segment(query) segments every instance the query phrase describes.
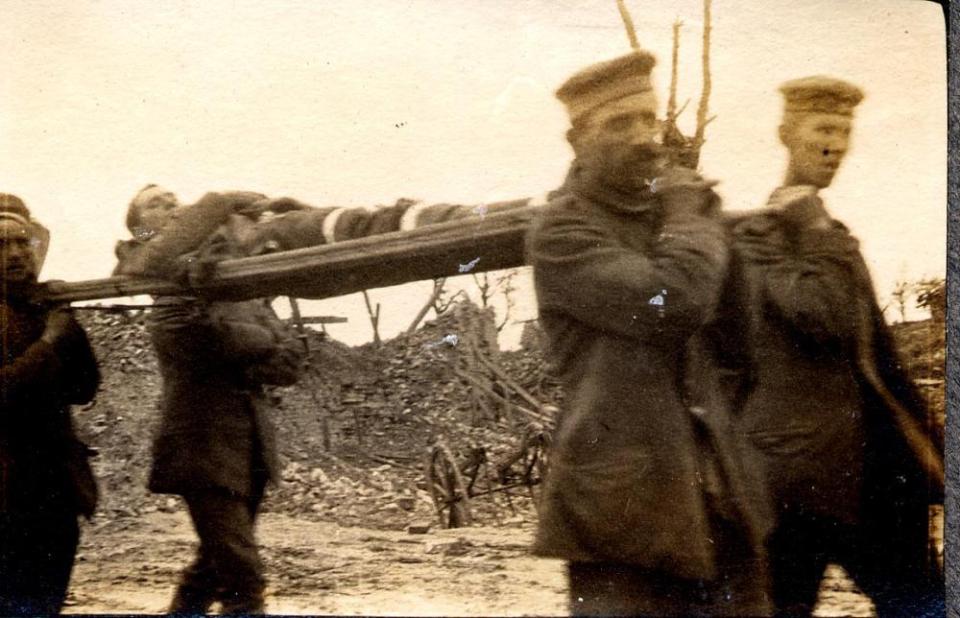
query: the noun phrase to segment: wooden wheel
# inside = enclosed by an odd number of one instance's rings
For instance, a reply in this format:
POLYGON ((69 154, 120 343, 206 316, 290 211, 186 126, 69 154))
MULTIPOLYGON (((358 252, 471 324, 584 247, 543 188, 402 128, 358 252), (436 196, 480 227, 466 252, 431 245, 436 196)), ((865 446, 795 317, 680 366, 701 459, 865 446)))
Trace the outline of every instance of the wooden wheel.
POLYGON ((520 461, 521 471, 521 478, 528 489, 536 507, 539 506, 538 494, 533 489, 542 483, 548 470, 548 463, 549 449, 551 442, 551 434, 537 423, 532 423, 526 428, 523 440, 524 448, 520 461))
POLYGON ((428 487, 441 524, 448 528, 454 528, 470 525, 471 521, 469 505, 469 494, 468 487, 451 451, 444 443, 439 442, 430 449, 425 469, 428 487))

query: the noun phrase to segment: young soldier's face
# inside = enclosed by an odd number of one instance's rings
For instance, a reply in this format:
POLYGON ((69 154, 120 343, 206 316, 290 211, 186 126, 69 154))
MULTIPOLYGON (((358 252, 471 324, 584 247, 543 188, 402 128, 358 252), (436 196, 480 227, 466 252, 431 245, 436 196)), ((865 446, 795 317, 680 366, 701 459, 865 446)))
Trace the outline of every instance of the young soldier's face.
POLYGON ((651 92, 625 97, 592 110, 577 128, 577 137, 572 141, 579 161, 603 173, 605 182, 625 190, 637 190, 648 186, 662 166, 662 151, 657 141, 659 137, 661 124, 656 117, 656 102, 651 92))
POLYGON ((153 232, 162 229, 169 219, 172 212, 179 204, 175 195, 171 192, 164 192, 153 197, 144 204, 138 207, 140 210, 140 228, 153 232))
POLYGON ((34 256, 31 246, 31 236, 27 229, 20 223, 8 219, 0 221, 0 269, 2 273, 3 281, 13 283, 23 283, 34 280, 37 274, 34 256))
POLYGON ((791 176, 799 182, 795 184, 806 184, 824 188, 830 185, 849 147, 852 124, 850 116, 824 113, 802 113, 788 119, 781 128, 781 139, 789 151, 791 176))

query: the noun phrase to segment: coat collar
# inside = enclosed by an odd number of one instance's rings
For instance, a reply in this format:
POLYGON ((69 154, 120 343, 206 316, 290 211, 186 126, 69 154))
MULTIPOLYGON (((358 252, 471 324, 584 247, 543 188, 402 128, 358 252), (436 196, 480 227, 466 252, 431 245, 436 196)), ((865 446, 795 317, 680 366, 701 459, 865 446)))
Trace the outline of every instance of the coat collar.
POLYGON ((602 174, 586 167, 576 159, 571 166, 563 187, 571 193, 591 202, 598 203, 613 212, 630 215, 646 214, 653 210, 657 204, 654 193, 646 188, 640 191, 625 193, 603 182, 602 174))
POLYGON ((32 311, 43 311, 43 304, 41 301, 44 289, 43 285, 33 281, 28 283, 14 284, 7 281, 4 293, 0 298, 0 303, 15 308, 32 311))

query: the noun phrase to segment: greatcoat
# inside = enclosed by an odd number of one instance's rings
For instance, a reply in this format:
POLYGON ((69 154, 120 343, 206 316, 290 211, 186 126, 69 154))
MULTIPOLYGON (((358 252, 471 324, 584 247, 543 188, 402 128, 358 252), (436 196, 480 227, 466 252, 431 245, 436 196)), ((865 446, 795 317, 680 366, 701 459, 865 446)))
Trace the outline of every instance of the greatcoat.
MULTIPOLYGON (((528 235, 528 252, 549 353, 557 364, 566 387, 566 407, 557 425, 541 506, 535 553, 575 561, 619 562, 640 566, 665 575, 710 580, 718 574, 711 530, 712 517, 722 517, 740 527, 744 545, 759 556, 772 521, 759 470, 745 444, 735 440, 704 325, 710 322, 727 274, 728 238, 717 215, 701 216, 664 212, 652 191, 630 196, 612 193, 575 166, 564 189, 556 193, 528 235)), ((715 209, 720 199, 711 194, 715 209)))
POLYGON ((0 359, 0 512, 41 513, 61 511, 92 516, 96 502, 96 485, 87 459, 90 452, 76 437, 69 406, 90 402, 99 386, 100 374, 86 334, 75 320, 53 346, 40 340, 46 324, 46 308, 23 299, 9 298, 0 301, 0 325, 2 352, 0 359))
POLYGON ((734 406, 740 409, 742 431, 763 452, 777 512, 798 512, 856 525, 871 539, 901 556, 904 564, 923 569, 927 562, 928 503, 942 499, 942 488, 929 481, 896 423, 890 409, 893 404, 908 412, 918 426, 926 430, 932 449, 942 457, 943 445, 916 390, 900 364, 889 329, 878 306, 871 281, 856 240, 842 224, 833 220, 825 229, 810 227, 789 213, 763 213, 730 219, 734 240, 735 289, 728 291, 719 313, 717 333, 722 334, 719 357, 728 377, 734 406))
POLYGON ((249 497, 257 494, 262 482, 278 477, 273 425, 270 420, 263 385, 291 385, 299 378, 304 356, 302 344, 262 301, 207 303, 199 300, 176 297, 161 297, 156 299, 148 326, 157 355, 163 379, 160 423, 155 437, 149 487, 153 492, 181 494, 211 488, 225 489, 238 496, 249 497))

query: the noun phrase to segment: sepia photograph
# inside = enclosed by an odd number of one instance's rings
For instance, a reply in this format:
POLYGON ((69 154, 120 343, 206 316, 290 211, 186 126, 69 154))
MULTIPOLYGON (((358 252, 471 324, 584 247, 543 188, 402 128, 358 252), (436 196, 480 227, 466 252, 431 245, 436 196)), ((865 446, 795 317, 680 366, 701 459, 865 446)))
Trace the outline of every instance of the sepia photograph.
POLYGON ((472 3, 431 0, 161 0, 8 0, 3 2, 0 121, 0 615, 167 614, 429 616, 945 616, 944 551, 948 106, 945 8, 923 0, 488 0, 472 3))

